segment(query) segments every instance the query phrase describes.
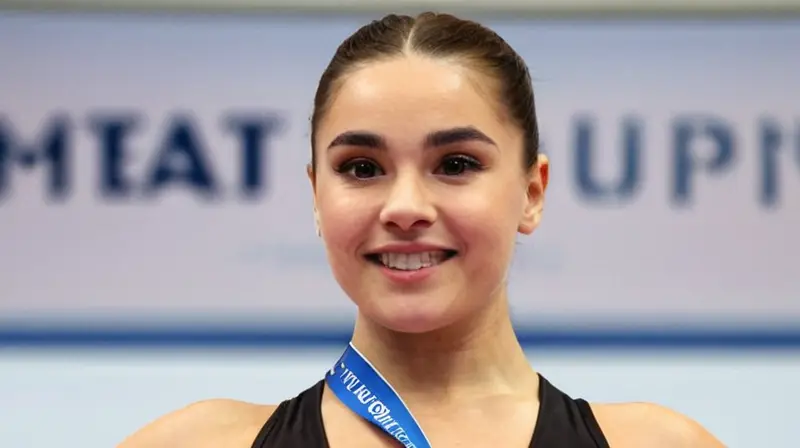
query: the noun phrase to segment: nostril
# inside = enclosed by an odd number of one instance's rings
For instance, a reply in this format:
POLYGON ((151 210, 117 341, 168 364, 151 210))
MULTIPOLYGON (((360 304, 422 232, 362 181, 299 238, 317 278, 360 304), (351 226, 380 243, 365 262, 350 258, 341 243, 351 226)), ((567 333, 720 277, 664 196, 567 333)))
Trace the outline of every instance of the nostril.
POLYGON ((385 225, 388 229, 397 231, 406 232, 411 232, 419 230, 427 229, 432 225, 432 221, 424 219, 420 219, 414 221, 392 220, 385 223, 385 225))

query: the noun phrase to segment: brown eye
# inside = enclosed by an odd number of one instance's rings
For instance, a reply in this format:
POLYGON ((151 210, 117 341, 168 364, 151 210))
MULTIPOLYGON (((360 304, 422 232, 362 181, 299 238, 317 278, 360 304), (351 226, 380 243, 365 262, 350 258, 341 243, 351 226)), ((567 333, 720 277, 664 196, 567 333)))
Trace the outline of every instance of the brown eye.
POLYGON ((342 165, 337 171, 357 179, 369 179, 383 174, 383 173, 379 166, 371 161, 362 159, 348 162, 342 165))
POLYGON ((462 155, 457 156, 451 156, 444 159, 441 164, 438 171, 445 176, 457 176, 462 175, 467 171, 476 171, 482 168, 481 164, 474 158, 462 155))

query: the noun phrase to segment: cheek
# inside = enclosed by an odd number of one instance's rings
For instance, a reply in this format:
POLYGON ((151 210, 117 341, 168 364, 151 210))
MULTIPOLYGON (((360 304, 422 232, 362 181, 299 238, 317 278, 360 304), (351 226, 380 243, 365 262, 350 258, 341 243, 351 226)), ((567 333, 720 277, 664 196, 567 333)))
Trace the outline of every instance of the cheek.
MULTIPOLYGON (((522 206, 519 199, 520 191, 516 184, 506 183, 496 179, 476 188, 465 189, 463 193, 449 201, 447 206, 448 212, 444 215, 451 217, 452 225, 469 246, 490 246, 488 249, 493 251, 502 250, 508 245, 513 246, 520 219, 522 206)), ((488 248, 482 247, 482 251, 488 248)))
POLYGON ((495 204, 488 204, 484 207, 477 207, 477 203, 470 207, 464 207, 460 215, 455 216, 454 230, 458 233, 458 238, 463 241, 467 252, 467 263, 472 266, 469 270, 479 274, 487 270, 496 268, 503 269, 510 261, 511 252, 515 242, 515 230, 501 210, 495 204), (492 266, 487 265, 487 261, 492 261, 492 266))
POLYGON ((362 241, 365 234, 377 218, 377 213, 368 200, 360 195, 344 192, 338 194, 331 192, 317 196, 317 203, 321 232, 326 245, 333 256, 343 252, 354 252, 358 249, 357 245, 362 241))
MULTIPOLYGON (((507 276, 514 250, 516 238, 517 221, 512 198, 502 201, 494 200, 490 197, 473 196, 463 200, 459 206, 454 204, 453 212, 448 215, 453 219, 450 227, 464 245, 465 256, 462 260, 462 266, 465 283, 471 292, 479 297, 491 297, 493 292, 503 284, 507 276)), ((496 198, 509 196, 493 196, 496 198)))

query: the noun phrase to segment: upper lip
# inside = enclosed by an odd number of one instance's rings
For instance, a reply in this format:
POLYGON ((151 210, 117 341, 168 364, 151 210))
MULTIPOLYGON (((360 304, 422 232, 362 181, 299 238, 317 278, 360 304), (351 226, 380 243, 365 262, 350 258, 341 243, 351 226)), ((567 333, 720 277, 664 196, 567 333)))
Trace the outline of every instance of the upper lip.
POLYGON ((441 251, 453 251, 453 249, 443 246, 434 244, 422 243, 392 243, 380 246, 368 251, 368 254, 395 253, 415 253, 441 251))

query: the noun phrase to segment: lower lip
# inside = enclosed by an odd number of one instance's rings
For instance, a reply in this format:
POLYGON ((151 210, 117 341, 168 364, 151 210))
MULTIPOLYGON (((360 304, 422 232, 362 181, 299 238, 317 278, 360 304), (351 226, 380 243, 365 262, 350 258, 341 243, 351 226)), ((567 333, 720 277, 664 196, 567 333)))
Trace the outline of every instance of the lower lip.
POLYGON ((385 266, 379 266, 379 268, 386 277, 393 282, 406 284, 420 282, 428 278, 435 272, 439 265, 423 268, 416 270, 407 271, 394 269, 389 268, 385 266))

